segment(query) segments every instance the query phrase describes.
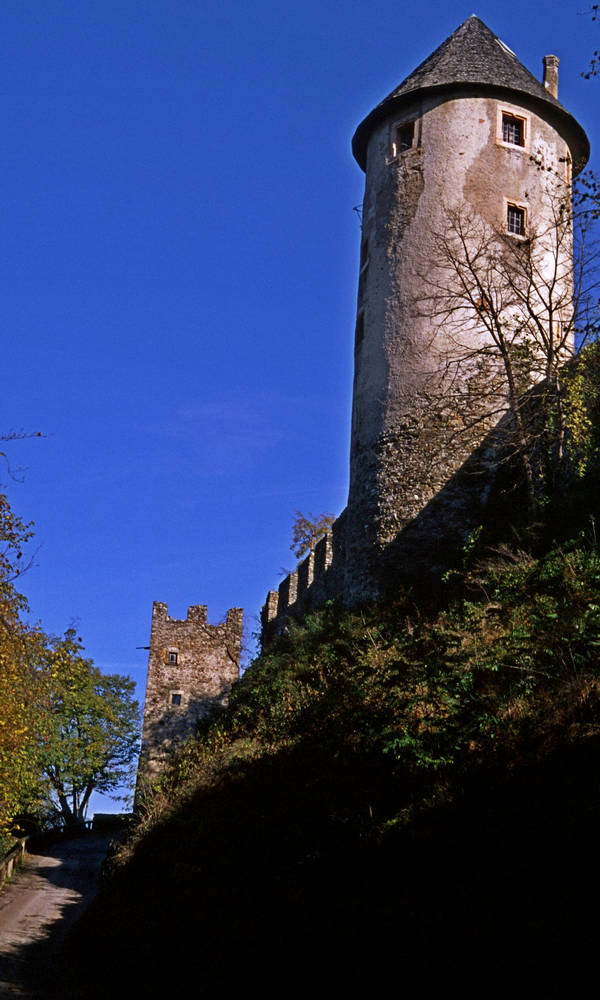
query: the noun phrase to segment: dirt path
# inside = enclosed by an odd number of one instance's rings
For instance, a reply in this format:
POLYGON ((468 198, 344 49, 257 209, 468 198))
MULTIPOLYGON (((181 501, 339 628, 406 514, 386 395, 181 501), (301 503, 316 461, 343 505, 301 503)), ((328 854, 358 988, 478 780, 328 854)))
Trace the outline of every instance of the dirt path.
POLYGON ((110 842, 110 835, 90 835, 62 842, 44 849, 42 854, 28 855, 24 865, 0 893, 0 997, 34 1000, 60 995, 59 971, 54 958, 67 932, 96 893, 99 871, 110 842))

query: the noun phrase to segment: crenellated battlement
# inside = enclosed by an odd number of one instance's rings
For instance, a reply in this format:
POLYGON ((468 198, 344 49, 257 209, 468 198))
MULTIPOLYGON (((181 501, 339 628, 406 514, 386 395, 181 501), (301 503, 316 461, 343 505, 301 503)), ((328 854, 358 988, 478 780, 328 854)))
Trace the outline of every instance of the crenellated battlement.
POLYGON ((342 596, 344 588, 346 534, 346 511, 344 510, 323 537, 316 543, 314 551, 310 552, 298 565, 297 569, 284 578, 276 591, 269 591, 261 613, 262 633, 263 644, 282 632, 288 618, 299 618, 322 605, 328 600, 342 596))
POLYGON ((207 605, 193 605, 188 607, 186 619, 175 619, 168 615, 168 604, 161 602, 153 602, 152 625, 153 631, 162 627, 166 627, 171 635, 178 631, 182 635, 186 635, 186 630, 194 631, 200 626, 216 637, 220 632, 224 635, 241 627, 242 615, 242 609, 234 608, 227 610, 225 621, 215 625, 207 623, 207 605))

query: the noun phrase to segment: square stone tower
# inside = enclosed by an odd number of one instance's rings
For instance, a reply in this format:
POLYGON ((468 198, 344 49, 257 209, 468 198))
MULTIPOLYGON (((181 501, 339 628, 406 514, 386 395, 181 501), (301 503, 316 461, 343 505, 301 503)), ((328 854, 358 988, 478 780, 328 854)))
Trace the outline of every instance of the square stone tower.
POLYGON ((141 782, 155 776, 163 769, 174 749, 195 733, 200 722, 210 718, 226 705, 231 687, 239 677, 243 613, 241 608, 229 609, 224 623, 216 625, 207 624, 207 606, 190 606, 185 621, 170 618, 166 603, 154 602, 153 609, 141 751, 138 772, 138 791, 141 782))

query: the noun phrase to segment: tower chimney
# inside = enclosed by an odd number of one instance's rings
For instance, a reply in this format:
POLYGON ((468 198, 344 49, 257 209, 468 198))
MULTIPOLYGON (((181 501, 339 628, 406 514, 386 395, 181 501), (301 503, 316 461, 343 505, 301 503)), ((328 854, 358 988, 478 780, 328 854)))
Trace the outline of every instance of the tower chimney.
POLYGON ((547 55, 543 57, 544 74, 543 72, 543 83, 545 88, 553 98, 558 98, 558 72, 559 58, 555 55, 547 55))

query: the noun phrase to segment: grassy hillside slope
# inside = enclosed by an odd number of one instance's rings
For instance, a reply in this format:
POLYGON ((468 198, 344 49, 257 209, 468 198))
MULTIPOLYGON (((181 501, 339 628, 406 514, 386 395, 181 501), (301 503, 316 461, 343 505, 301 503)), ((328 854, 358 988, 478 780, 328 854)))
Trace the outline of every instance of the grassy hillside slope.
POLYGON ((94 978, 78 996, 114 994, 115 970, 135 975, 139 995, 161 996, 187 982, 192 968, 200 993, 318 981, 395 976, 406 961, 423 974, 445 954, 510 956, 511 965, 522 955, 591 947, 598 931, 587 915, 599 888, 593 859, 600 830, 600 549, 588 498, 583 527, 573 539, 528 554, 517 547, 472 545, 462 574, 451 574, 435 594, 402 594, 386 605, 350 613, 331 605, 291 630, 253 664, 233 693, 227 713, 183 753, 158 786, 130 839, 113 861, 110 878, 67 948, 74 983, 94 978))

